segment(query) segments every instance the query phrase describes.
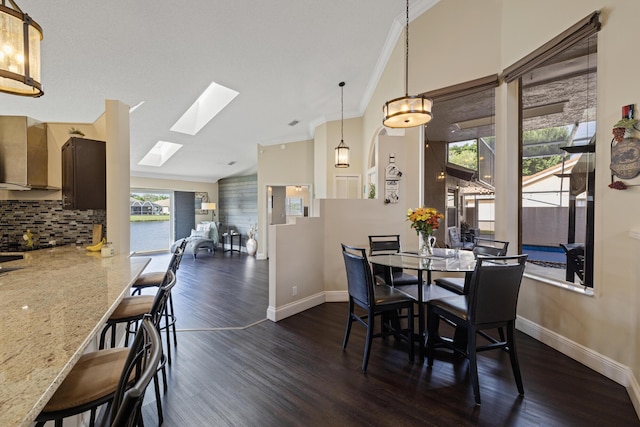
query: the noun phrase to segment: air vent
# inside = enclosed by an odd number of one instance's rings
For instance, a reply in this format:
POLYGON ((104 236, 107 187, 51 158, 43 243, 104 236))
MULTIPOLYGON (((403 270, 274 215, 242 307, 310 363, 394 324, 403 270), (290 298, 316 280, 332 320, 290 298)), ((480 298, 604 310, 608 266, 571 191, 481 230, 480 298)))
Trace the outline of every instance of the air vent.
POLYGON ((294 126, 298 124, 299 122, 298 120, 295 120, 291 121, 288 125, 293 127, 294 126))

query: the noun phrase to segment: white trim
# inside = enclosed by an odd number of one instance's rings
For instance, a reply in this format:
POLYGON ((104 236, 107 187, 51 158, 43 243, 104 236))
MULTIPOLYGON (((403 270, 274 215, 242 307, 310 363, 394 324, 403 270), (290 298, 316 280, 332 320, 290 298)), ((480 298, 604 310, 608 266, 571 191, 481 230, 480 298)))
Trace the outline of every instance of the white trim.
POLYGON ((637 381, 631 370, 629 370, 629 384, 627 387, 627 391, 637 414, 640 419, 640 386, 637 381))
POLYGON ((580 294, 588 296, 594 296, 594 292, 593 288, 589 288, 584 286, 579 286, 572 283, 538 275, 533 273, 527 273, 525 269, 524 277, 549 285, 557 287, 571 291, 580 294))
POLYGON ((270 305, 267 309, 267 319, 276 322, 314 307, 325 302, 325 292, 321 292, 316 294, 290 303, 282 306, 276 309, 270 305))
POLYGON ((516 328, 526 334, 596 371, 619 384, 628 387, 632 375, 631 370, 626 366, 616 361, 593 350, 539 325, 527 319, 517 316, 516 328))
POLYGON ((349 298, 349 295, 347 290, 342 290, 344 291, 325 291, 325 302, 348 302, 349 298))

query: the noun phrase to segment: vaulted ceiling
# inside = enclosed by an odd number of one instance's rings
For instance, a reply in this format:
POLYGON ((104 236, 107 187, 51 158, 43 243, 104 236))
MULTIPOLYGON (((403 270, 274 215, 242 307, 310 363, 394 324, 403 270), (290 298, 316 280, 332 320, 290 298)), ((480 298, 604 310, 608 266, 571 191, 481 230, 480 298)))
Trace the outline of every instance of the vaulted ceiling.
MULTIPOLYGON (((347 82, 344 92, 345 118, 361 115, 386 61, 385 53, 394 45, 405 20, 405 5, 403 0, 276 0, 266 1, 232 0, 159 2, 147 0, 129 1, 48 1, 20 0, 19 6, 42 26, 44 34, 42 45, 42 82, 45 95, 36 99, 0 94, 0 115, 24 115, 46 122, 92 123, 103 113, 105 99, 115 99, 138 108, 131 112, 131 175, 215 182, 227 176, 251 174, 256 170, 256 144, 268 145, 310 139, 317 124, 340 118, 340 81, 347 82), (194 137, 169 130, 212 81, 237 91, 239 95, 194 137), (160 140, 183 144, 182 148, 161 167, 141 166, 137 163, 160 140)), ((412 19, 426 10, 438 0, 411 0, 412 19)))

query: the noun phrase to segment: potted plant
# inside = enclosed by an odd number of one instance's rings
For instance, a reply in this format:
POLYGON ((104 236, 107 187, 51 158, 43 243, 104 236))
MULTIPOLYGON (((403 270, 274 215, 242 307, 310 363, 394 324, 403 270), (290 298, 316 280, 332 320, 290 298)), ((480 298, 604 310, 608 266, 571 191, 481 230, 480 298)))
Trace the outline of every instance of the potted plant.
POLYGON ((78 129, 72 127, 72 128, 69 129, 69 135, 73 137, 84 137, 85 135, 83 132, 78 129))

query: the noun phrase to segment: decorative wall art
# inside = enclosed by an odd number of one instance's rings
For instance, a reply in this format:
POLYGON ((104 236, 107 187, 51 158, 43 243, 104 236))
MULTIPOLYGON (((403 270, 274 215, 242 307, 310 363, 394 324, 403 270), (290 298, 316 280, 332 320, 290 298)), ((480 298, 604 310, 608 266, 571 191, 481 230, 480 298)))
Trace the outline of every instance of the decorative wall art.
POLYGON ((209 202, 208 193, 206 192, 196 192, 195 195, 195 213, 198 215, 205 215, 209 213, 209 211, 207 210, 202 209, 202 203, 206 203, 209 202))
POLYGON ((640 140, 635 137, 636 127, 638 120, 633 118, 634 112, 634 105, 627 105, 622 108, 622 119, 617 122, 613 127, 612 132, 614 136, 611 143, 611 162, 610 166, 612 177, 612 181, 609 187, 614 189, 623 190, 629 186, 621 181, 615 181, 614 176, 626 180, 634 178, 640 174, 640 140))
POLYGON ((385 169, 385 195, 384 204, 394 204, 398 203, 399 199, 399 182, 401 179, 403 174, 397 167, 395 161, 395 154, 391 153, 389 156, 389 162, 385 169))

